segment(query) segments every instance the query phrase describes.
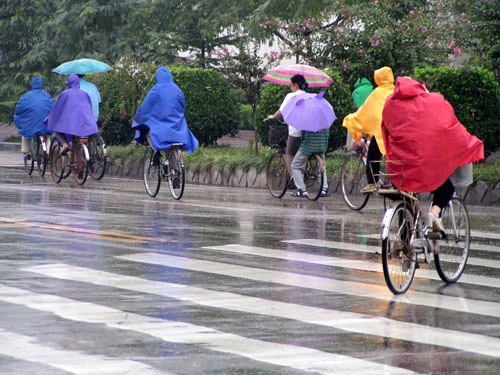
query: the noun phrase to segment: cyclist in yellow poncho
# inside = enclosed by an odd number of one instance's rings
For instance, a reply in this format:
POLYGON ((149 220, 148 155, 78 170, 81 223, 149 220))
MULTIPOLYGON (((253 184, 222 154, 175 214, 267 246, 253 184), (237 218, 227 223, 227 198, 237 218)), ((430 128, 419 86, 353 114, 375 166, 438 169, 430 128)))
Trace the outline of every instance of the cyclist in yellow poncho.
POLYGON ((391 68, 387 67, 383 67, 375 71, 374 76, 374 80, 378 87, 370 94, 362 106, 354 113, 350 114, 344 118, 343 126, 347 128, 355 142, 360 144, 362 135, 366 134, 372 137, 371 139, 367 157, 367 166, 366 170, 368 185, 362 189, 363 194, 376 191, 376 180, 372 174, 372 168, 374 174, 378 174, 380 165, 379 163, 373 163, 370 169, 370 160, 380 160, 381 154, 385 154, 385 148, 383 142, 381 127, 382 119, 382 113, 386 99, 390 95, 394 92, 394 76, 391 68))

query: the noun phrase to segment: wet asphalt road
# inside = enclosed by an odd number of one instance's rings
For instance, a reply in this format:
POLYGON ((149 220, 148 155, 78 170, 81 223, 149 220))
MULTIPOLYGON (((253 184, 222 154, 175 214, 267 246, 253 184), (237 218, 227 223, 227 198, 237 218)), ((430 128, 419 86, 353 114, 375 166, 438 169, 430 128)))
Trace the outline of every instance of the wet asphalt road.
POLYGON ((56 187, 49 178, 28 177, 19 169, 0 168, 0 368, 0 374, 393 374, 500 374, 500 207, 469 207, 474 235, 470 262, 460 283, 447 286, 438 279, 433 263, 418 270, 410 291, 405 296, 393 297, 384 282, 377 238, 384 209, 380 200, 372 198, 361 214, 347 209, 339 195, 313 202, 287 197, 278 201, 263 190, 188 185, 182 201, 172 201, 164 184, 157 199, 147 197, 141 181, 105 177, 100 183, 90 179, 82 189, 69 178, 56 187))

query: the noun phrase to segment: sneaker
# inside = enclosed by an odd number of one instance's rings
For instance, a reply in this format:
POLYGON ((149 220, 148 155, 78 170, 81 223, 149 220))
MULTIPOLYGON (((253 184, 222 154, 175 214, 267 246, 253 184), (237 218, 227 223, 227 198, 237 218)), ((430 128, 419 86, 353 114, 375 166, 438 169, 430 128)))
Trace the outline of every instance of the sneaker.
POLYGON ((61 150, 61 155, 63 155, 63 156, 67 154, 70 150, 70 146, 69 145, 65 145, 61 150))
POLYGON ((320 197, 327 197, 329 196, 328 191, 328 189, 322 189, 321 194, 320 192, 320 197))
POLYGON ((433 230, 428 233, 428 237, 432 239, 446 239, 447 236, 443 226, 440 219, 434 212, 430 211, 429 211, 425 219, 425 226, 428 232, 431 227, 432 229, 433 230))
POLYGON ((300 189, 290 195, 293 197, 295 197, 308 198, 309 196, 306 190, 302 190, 300 189))
POLYGON ((364 187, 364 188, 359 191, 363 194, 365 194, 372 193, 377 191, 377 186, 374 184, 369 184, 364 187))
POLYGON ((24 158, 29 161, 30 159, 31 161, 31 154, 29 153, 24 153, 24 158))

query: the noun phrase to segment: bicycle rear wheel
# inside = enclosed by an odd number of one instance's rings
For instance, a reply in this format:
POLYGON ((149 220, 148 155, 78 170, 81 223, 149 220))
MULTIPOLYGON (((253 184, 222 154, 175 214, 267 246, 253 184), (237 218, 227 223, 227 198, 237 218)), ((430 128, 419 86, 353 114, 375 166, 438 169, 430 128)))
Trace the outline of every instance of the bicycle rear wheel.
POLYGON ((105 144, 103 139, 100 134, 95 134, 89 138, 88 146, 90 155, 89 166, 89 173, 91 177, 95 180, 99 180, 103 178, 106 169, 107 159, 105 153, 105 144))
POLYGON ((88 176, 88 165, 87 161, 85 157, 86 152, 85 151, 86 146, 81 143, 74 140, 73 145, 74 151, 72 150, 72 154, 73 158, 71 168, 73 172, 75 180, 79 185, 83 185, 85 183, 88 176))
POLYGON ((308 199, 315 201, 320 197, 324 181, 324 177, 320 170, 320 167, 317 160, 314 156, 310 156, 308 160, 306 169, 304 173, 304 182, 308 195, 308 199))
POLYGON ((34 146, 33 139, 31 139, 29 143, 30 143, 30 151, 24 154, 24 163, 25 169, 28 175, 31 175, 33 171, 34 167, 34 163, 35 163, 33 155, 34 151, 34 146))
POLYGON ((401 294, 406 292, 412 283, 416 267, 416 258, 410 246, 410 242, 413 223, 413 215, 404 203, 400 203, 393 212, 389 222, 388 235, 383 241, 382 246, 382 260, 384 276, 387 285, 394 294, 401 294))
POLYGON ((143 178, 145 189, 147 193, 150 197, 155 197, 158 193, 160 188, 161 180, 160 167, 161 169, 160 158, 160 153, 156 154, 155 150, 149 147, 147 147, 144 154, 143 163, 143 178))
POLYGON ((367 184, 366 171, 366 164, 364 159, 357 154, 352 153, 346 158, 343 164, 341 172, 341 185, 343 198, 348 207, 354 210, 361 210, 366 204, 369 198, 369 194, 364 194, 360 193, 361 189, 367 184))
POLYGON ((43 149, 42 143, 40 137, 41 136, 36 136, 34 149, 35 147, 35 152, 33 156, 33 158, 36 163, 38 173, 40 176, 44 176, 46 169, 46 163, 47 157, 46 153, 43 149))
POLYGON ((468 212, 462 201, 458 198, 452 198, 448 207, 445 207, 442 214, 442 224, 447 235, 446 240, 437 240, 438 248, 434 255, 434 258, 437 271, 441 279, 448 283, 454 283, 459 279, 465 269, 469 253, 470 241, 470 224, 468 212))
POLYGON ((62 180, 64 172, 65 163, 61 154, 61 146, 58 142, 54 141, 51 146, 49 155, 50 159, 50 166, 51 176, 54 182, 57 184, 62 180))
POLYGON ((282 198, 286 192, 288 184, 290 179, 288 175, 286 167, 285 154, 280 152, 274 152, 268 161, 266 169, 267 186, 269 191, 273 197, 278 198, 282 198))
POLYGON ((167 151, 168 159, 168 169, 167 180, 169 185, 169 189, 173 198, 177 200, 180 200, 183 194, 185 185, 185 172, 182 151, 177 148, 174 148, 167 151))

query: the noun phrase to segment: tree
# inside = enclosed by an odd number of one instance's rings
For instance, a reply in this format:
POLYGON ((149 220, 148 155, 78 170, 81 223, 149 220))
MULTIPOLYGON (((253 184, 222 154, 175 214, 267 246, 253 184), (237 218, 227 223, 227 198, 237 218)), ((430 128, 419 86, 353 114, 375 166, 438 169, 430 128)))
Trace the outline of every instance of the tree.
MULTIPOLYGON (((252 121, 255 125, 255 116, 257 107, 259 103, 262 90, 265 82, 262 78, 269 69, 277 65, 282 58, 277 51, 266 52, 263 57, 259 56, 258 52, 260 45, 255 43, 252 47, 241 39, 235 46, 234 51, 231 52, 227 47, 223 47, 218 54, 219 61, 226 76, 234 85, 244 90, 247 101, 252 106, 252 121)), ((258 135, 255 131, 255 151, 258 152, 258 135)))
POLYGON ((40 25, 47 21, 55 9, 56 2, 52 0, 12 0, 2 2, 0 6, 0 80, 0 99, 12 99, 16 98, 29 87, 29 83, 35 74, 39 75, 46 81, 46 70, 41 59, 31 58, 30 51, 41 42, 40 31, 40 25))
POLYGON ((477 62, 483 63, 490 69, 495 72, 496 77, 500 82, 500 2, 495 0, 455 0, 454 5, 457 13, 460 13, 460 22, 462 35, 464 35, 463 42, 471 51, 477 62))

